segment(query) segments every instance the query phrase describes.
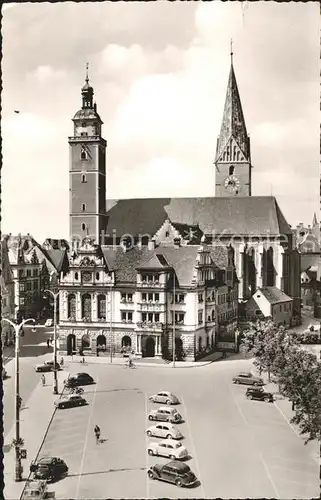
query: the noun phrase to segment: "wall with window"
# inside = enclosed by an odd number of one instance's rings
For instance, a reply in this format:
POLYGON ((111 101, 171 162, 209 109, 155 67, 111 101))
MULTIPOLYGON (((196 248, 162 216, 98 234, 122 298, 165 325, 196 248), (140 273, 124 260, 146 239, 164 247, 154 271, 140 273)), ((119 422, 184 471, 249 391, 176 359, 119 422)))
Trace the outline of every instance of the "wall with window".
POLYGON ((288 325, 291 323, 291 319, 293 314, 292 308, 293 310, 293 305, 292 300, 287 302, 283 302, 279 304, 274 304, 272 307, 272 318, 275 324, 277 325, 282 324, 288 325))

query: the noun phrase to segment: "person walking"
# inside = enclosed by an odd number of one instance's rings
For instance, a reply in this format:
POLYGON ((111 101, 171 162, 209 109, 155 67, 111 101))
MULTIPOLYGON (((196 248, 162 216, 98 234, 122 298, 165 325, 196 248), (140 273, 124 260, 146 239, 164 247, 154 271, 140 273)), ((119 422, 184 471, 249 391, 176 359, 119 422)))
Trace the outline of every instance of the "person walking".
POLYGON ((43 388, 46 384, 46 381, 45 376, 43 373, 41 377, 42 384, 43 388))
POLYGON ((62 356, 60 362, 61 367, 63 367, 64 363, 64 359, 62 356))
POLYGON ((50 337, 49 342, 50 340, 50 345, 52 345, 53 341, 52 337, 50 337))
POLYGON ((49 349, 50 346, 50 342, 48 338, 47 340, 47 346, 49 349))
POLYGON ((94 428, 94 432, 96 439, 96 444, 99 444, 100 440, 100 433, 101 435, 100 427, 96 424, 94 428))

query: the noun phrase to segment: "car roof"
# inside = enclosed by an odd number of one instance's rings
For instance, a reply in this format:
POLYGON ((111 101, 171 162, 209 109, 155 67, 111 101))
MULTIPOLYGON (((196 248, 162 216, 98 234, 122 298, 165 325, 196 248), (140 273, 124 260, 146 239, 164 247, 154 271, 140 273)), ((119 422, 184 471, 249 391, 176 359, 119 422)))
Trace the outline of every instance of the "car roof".
POLYGON ((164 406, 160 407, 156 410, 158 411, 162 410, 163 411, 165 410, 171 412, 175 411, 176 412, 177 410, 173 408, 169 408, 168 406, 166 407, 167 406, 164 406))
POLYGON ((83 372, 79 372, 81 373, 77 373, 70 376, 73 377, 77 377, 81 376, 92 377, 87 373, 83 372))
POLYGON ((47 464, 51 464, 53 460, 57 460, 57 458, 55 457, 41 457, 38 461, 37 463, 43 465, 47 464))
POLYGON ((245 376, 243 375, 247 376, 251 376, 253 375, 249 372, 239 372, 238 376, 245 376))
POLYGON ((153 426, 155 427, 160 426, 164 426, 164 425, 169 428, 176 429, 176 428, 172 423, 166 422, 158 422, 158 423, 153 426))
POLYGON ((182 472, 188 472, 191 470, 189 466, 186 464, 181 462, 175 461, 171 461, 169 462, 163 465, 165 465, 174 468, 182 472))
POLYGON ((161 390, 157 392, 157 394, 162 393, 164 393, 168 395, 172 395, 173 394, 169 391, 163 390, 161 390))

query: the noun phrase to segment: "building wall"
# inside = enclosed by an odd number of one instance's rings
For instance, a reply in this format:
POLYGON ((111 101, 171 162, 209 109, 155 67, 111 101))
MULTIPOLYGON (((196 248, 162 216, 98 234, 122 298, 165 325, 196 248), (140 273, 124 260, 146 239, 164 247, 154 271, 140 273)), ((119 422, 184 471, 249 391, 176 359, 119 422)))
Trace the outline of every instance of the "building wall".
POLYGON ((273 304, 272 307, 272 316, 273 320, 276 325, 283 324, 289 325, 291 324, 292 312, 292 301, 288 301, 290 302, 283 302, 279 304, 273 304))
POLYGON ((225 163, 221 162, 217 164, 216 174, 216 178, 215 197, 241 196, 251 196, 251 190, 250 188, 251 184, 251 165, 247 162, 231 162, 225 163), (238 195, 235 191, 231 193, 226 189, 225 185, 225 181, 229 175, 229 170, 231 166, 234 166, 234 175, 239 181, 238 195))

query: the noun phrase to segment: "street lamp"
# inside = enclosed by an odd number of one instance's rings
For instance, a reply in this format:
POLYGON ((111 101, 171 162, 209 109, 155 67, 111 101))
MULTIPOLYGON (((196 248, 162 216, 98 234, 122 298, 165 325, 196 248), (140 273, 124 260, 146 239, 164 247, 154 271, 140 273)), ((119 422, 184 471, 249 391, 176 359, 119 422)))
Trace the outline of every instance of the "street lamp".
POLYGON ((54 300, 54 369, 53 390, 53 394, 58 394, 58 388, 57 369, 57 337, 56 339, 57 333, 57 299, 59 295, 59 292, 55 293, 50 290, 46 289, 43 293, 49 293, 53 296, 54 300))
POLYGON ((34 319, 29 319, 23 320, 19 325, 10 320, 6 318, 2 318, 2 320, 10 324, 14 328, 15 334, 15 437, 14 441, 15 449, 15 481, 18 482, 22 480, 22 472, 20 451, 20 447, 23 443, 20 436, 20 409, 19 368, 19 331, 27 322, 31 322, 36 323, 34 319))
POLYGON ((112 321, 112 284, 110 284, 110 363, 112 363, 113 359, 112 348, 113 350, 113 344, 112 321))

